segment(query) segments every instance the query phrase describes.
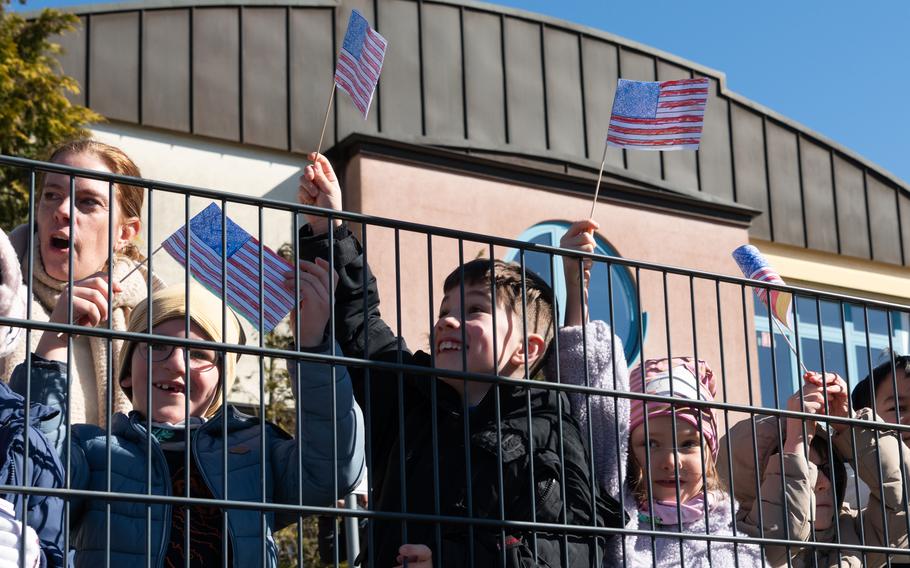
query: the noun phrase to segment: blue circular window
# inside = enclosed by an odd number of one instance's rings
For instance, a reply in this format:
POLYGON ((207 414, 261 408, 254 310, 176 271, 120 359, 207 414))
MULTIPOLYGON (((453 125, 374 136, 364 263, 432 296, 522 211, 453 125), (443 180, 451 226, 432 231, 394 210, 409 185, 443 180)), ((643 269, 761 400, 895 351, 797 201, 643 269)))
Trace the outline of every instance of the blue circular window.
MULTIPOLYGON (((645 336, 647 320, 646 313, 641 316, 636 297, 634 279, 626 266, 610 264, 611 278, 607 274, 607 263, 597 262, 593 265, 589 293, 589 310, 591 320, 598 319, 610 323, 614 332, 622 341, 627 362, 631 365, 638 357, 641 351, 641 339, 645 336), (613 319, 610 316, 610 300, 612 296, 613 319)), ((556 257, 554 263, 549 254, 530 251, 524 254, 525 269, 532 270, 547 281, 554 284, 554 290, 560 309, 561 325, 564 320, 566 296, 566 286, 561 257, 556 257), (556 269, 555 279, 550 268, 555 265, 556 269)), ((520 235, 519 239, 527 242, 556 247, 571 224, 564 222, 546 222, 534 226, 520 235)), ((619 256, 615 250, 603 239, 595 235, 597 254, 619 256)), ((511 250, 505 258, 511 261, 520 261, 518 250, 511 250)))

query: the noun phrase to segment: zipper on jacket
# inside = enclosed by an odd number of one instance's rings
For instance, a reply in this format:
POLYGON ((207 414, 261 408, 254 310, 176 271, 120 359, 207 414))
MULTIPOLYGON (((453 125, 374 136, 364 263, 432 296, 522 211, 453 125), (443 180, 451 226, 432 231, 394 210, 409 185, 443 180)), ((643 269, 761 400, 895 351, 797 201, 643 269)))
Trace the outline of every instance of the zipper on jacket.
MULTIPOLYGON (((192 452, 195 464, 206 485, 213 497, 218 496, 203 468, 199 459, 196 440, 202 431, 210 424, 216 422, 213 417, 191 434, 190 438, 192 447, 192 452)), ((237 549, 234 536, 230 526, 230 521, 227 525, 228 538, 230 539, 231 548, 235 553, 235 559, 237 549)), ((226 414, 227 410, 225 407, 222 407, 222 415, 224 420, 228 419, 226 414)), ((229 480, 229 471, 225 471, 225 475, 229 480)), ((223 500, 227 496, 222 496, 223 500)), ((223 562, 227 561, 226 557, 223 562)))
MULTIPOLYGON (((139 424, 130 420, 132 426, 135 431, 147 438, 150 438, 154 442, 150 445, 155 448, 155 453, 159 460, 159 465, 163 464, 166 482, 163 483, 165 490, 165 496, 172 496, 171 490, 170 473, 168 465, 165 457, 158 441, 149 431, 139 428, 139 424)), ((157 565, 159 568, 163 566, 166 551, 166 547, 169 542, 169 538, 171 525, 172 505, 166 502, 163 518, 163 530, 164 532, 159 549, 159 559, 157 565)))
POLYGON ((552 492, 556 484, 556 480, 554 478, 550 478, 543 482, 545 484, 542 490, 538 484, 538 492, 536 504, 539 509, 545 502, 552 492))

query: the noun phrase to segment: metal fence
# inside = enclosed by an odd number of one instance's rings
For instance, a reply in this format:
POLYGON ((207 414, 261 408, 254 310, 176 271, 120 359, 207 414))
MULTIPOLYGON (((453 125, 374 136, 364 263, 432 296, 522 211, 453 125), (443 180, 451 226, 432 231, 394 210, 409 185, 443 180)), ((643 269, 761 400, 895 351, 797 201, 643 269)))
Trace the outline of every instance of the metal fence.
MULTIPOLYGON (((37 381, 47 363, 23 357, 24 423, 31 423, 36 401, 67 410, 59 428, 44 427, 61 451, 63 478, 47 487, 31 483, 37 442, 27 435, 10 448, 26 458, 22 483, 0 487, 12 501, 32 503, 49 495, 63 503, 59 512, 18 507, 18 519, 59 514, 62 556, 81 564, 211 565, 327 563, 337 565, 361 552, 362 564, 422 566, 420 556, 393 558, 400 544, 424 544, 432 551, 434 565, 705 565, 890 565, 908 562, 907 421, 905 359, 881 355, 907 353, 908 306, 806 288, 760 283, 740 278, 418 224, 0 156, 0 165, 20 175, 31 197, 21 265, 30 300, 23 315, 0 314, 0 326, 21 330, 20 352, 33 352, 47 335, 66 342, 56 385, 37 381), (113 205, 118 183, 144 188, 143 253, 149 274, 174 261, 156 250, 169 233, 156 233, 158 216, 187 227, 195 210, 213 201, 221 206, 220 250, 228 250, 228 216, 263 241, 264 226, 287 226, 285 248, 292 259, 322 255, 341 277, 338 289, 328 286, 329 317, 323 351, 303 348, 293 333, 297 316, 270 336, 247 331, 246 343, 196 335, 187 314, 179 331, 162 335, 149 310, 143 332, 117 328, 112 317, 91 328, 71 318, 81 299, 70 293, 80 251, 69 238, 67 275, 56 291, 68 314, 64 322, 47 321, 54 304, 41 305, 42 261, 34 245, 42 178, 52 172, 69 180, 57 212, 68 210, 66 235, 106 242, 107 273, 113 273, 115 227, 110 218, 93 234, 79 215, 79 178, 105 183, 108 203, 113 205), (175 443, 152 416, 165 395, 153 391, 156 351, 172 354, 180 346, 184 376, 211 351, 222 400, 236 401, 243 388, 254 392, 230 411, 221 410, 175 443), (593 260, 589 303, 581 308, 609 327, 591 324, 554 333, 544 378, 532 376, 528 357, 512 367, 511 377, 498 374, 506 346, 531 352, 534 273, 566 298, 583 295, 567 288, 562 264, 581 267, 585 257, 593 260), (663 377, 669 390, 630 391, 628 369, 646 360, 674 357, 704 359, 713 370, 713 397, 701 392, 707 383, 696 364, 694 398, 687 398, 671 364, 663 377), (131 420, 112 418, 118 395, 115 354, 120 342, 145 346, 145 398, 131 420), (472 284, 465 274, 477 249, 484 259, 511 257, 521 277, 517 296, 503 296, 499 279, 486 283, 487 298, 468 314, 472 284), (795 409, 786 402, 804 384, 802 369, 842 375, 849 392, 822 389, 823 408, 810 413, 801 393, 795 409), (96 395, 84 386, 99 383, 97 430, 75 426, 72 370, 106 368, 106 377, 78 376, 86 400, 96 395), (793 329, 783 330, 751 292, 756 289, 793 294, 793 329), (350 231, 299 239, 305 213, 343 221, 350 231), (462 368, 437 364, 442 351, 436 337, 448 312, 456 313, 450 331, 462 368), (332 427, 329 442, 315 428, 341 424, 352 392, 362 412, 363 422, 347 436, 332 427), (644 402, 642 445, 630 448, 629 407, 644 402), (885 378, 863 384, 872 413, 861 414, 849 395, 877 367, 885 378), (101 340, 105 365, 90 366, 76 343, 101 340), (228 362, 237 356, 249 373, 241 388, 231 390, 228 362), (491 318, 490 353, 471 327, 473 318, 491 318), (349 495, 363 460, 365 506, 349 495), (711 453, 706 421, 716 421, 718 457, 711 453), (670 415, 670 442, 661 446, 662 409, 670 415), (375 257, 382 294, 372 288, 368 266, 375 257), (403 260, 402 247, 421 252, 418 266, 403 260), (450 298, 440 276, 449 272, 457 283, 450 298), (497 373, 472 370, 487 355, 497 373), (296 392, 320 368, 323 382, 296 392), (387 324, 383 333, 375 302, 381 297, 387 324), (683 430, 695 428, 695 442, 685 446, 683 430), (329 518, 318 535, 313 516, 329 518), (331 551, 316 559, 320 538, 331 551), (659 494, 674 494, 663 509, 659 494), (286 434, 258 417, 275 420, 286 434), (432 347, 420 355, 416 341, 432 347)), ((266 287, 263 250, 249 268, 264 320, 266 287)), ((193 399, 194 380, 181 383, 183 416, 200 413, 193 399)), ((299 306, 308 278, 295 270, 293 296, 299 306)), ((223 302, 219 327, 224 337, 235 316, 223 302)), ((553 300, 551 319, 558 328, 568 306, 553 300)), ((227 256, 221 255, 221 290, 228 288, 227 256)), ((176 282, 190 297, 191 277, 186 271, 176 282)), ((193 258, 191 231, 184 242, 186 256, 193 258)), ((107 278, 107 297, 115 297, 114 282, 107 278)), ((143 296, 155 293, 149 278, 143 296)))

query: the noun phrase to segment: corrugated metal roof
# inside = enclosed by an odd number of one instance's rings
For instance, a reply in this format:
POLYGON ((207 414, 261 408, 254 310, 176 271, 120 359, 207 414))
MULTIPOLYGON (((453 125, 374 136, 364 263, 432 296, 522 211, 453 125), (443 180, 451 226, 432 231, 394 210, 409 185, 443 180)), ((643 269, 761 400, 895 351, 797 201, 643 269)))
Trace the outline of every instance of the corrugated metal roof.
POLYGON ((702 150, 696 153, 636 153, 608 150, 608 172, 679 192, 707 195, 762 210, 750 229, 752 236, 777 242, 896 264, 910 264, 910 185, 839 144, 726 88, 724 73, 602 31, 509 8, 465 0, 372 0, 253 2, 151 0, 143 3, 90 5, 70 9, 84 20, 80 32, 62 37, 64 69, 85 87, 78 99, 111 119, 295 152, 312 151, 319 135, 336 53, 351 9, 359 9, 391 43, 371 118, 364 123, 346 98, 339 96, 326 137, 333 144, 353 133, 374 134, 406 142, 561 163, 587 171, 599 167, 616 78, 662 80, 700 75, 712 79, 702 150))

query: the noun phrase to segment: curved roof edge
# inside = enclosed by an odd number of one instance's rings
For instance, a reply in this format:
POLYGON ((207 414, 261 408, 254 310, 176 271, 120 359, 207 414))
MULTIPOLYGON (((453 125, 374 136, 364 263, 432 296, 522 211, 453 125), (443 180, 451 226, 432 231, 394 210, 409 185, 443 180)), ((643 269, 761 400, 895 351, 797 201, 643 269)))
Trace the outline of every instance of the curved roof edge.
MULTIPOLYGON (((857 152, 810 128, 762 104, 747 98, 729 88, 725 73, 651 46, 592 27, 525 10, 473 0, 432 0, 436 3, 467 8, 480 11, 505 15, 606 40, 659 59, 682 66, 715 79, 719 82, 720 94, 741 105, 749 108, 785 125, 851 159, 898 186, 910 196, 910 183, 857 152)), ((139 1, 84 4, 57 8, 64 12, 84 14, 100 14, 119 11, 197 7, 233 6, 284 7, 290 6, 335 8, 341 6, 340 0, 145 0, 139 1)), ((22 16, 27 17, 38 15, 39 11, 23 11, 22 16)))

